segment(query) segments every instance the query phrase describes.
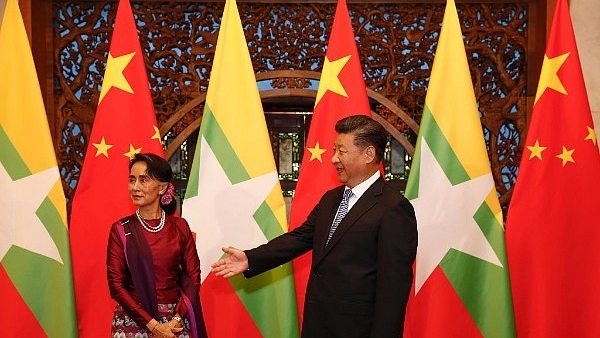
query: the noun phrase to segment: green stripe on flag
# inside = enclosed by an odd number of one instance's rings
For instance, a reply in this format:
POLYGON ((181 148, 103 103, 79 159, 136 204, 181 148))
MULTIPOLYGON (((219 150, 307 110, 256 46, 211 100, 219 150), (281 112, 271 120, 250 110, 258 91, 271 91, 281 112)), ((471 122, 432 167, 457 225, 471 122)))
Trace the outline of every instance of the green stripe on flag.
POLYGON ((266 202, 263 202, 257 210, 254 215, 254 217, 265 236, 269 240, 270 240, 280 235, 284 232, 280 225, 278 220, 269 206, 266 202))
POLYGON ((240 275, 229 279, 238 296, 246 307, 251 316, 264 337, 295 337, 299 330, 297 319, 297 311, 295 303, 289 299, 295 299, 294 288, 294 284, 293 273, 291 263, 287 263, 279 267, 273 269, 266 273, 261 274, 250 279, 246 279, 240 275), (289 313, 277 313, 277 319, 273 318, 274 314, 272 308, 283 309, 289 313), (289 295, 289 297, 273 297, 273 295, 289 295), (281 336, 281 332, 287 332, 287 334, 281 336))
POLYGON ((503 243, 502 232, 496 228, 501 226, 486 203, 483 203, 474 216, 476 221, 503 265, 503 268, 459 251, 453 249, 449 251, 440 264, 442 269, 457 293, 484 337, 504 337, 504 332, 513 332, 514 328, 513 322, 497 320, 505 316, 512 308, 509 285, 505 282, 507 265, 505 248, 503 243), (500 306, 490 306, 490 304, 503 304, 500 306), (464 276, 471 276, 469 279, 464 276), (507 331, 507 326, 511 327, 507 331), (482 302, 483 297, 486 301, 482 302))
POLYGON ((21 158, 18 152, 9 138, 6 133, 3 127, 0 125, 0 143, 3 147, 0 147, 0 161, 12 179, 13 180, 17 180, 24 177, 31 175, 31 172, 21 158))
POLYGON ((459 251, 451 249, 441 262, 441 268, 447 276, 451 284, 456 290, 460 298, 479 329, 483 337, 490 338, 496 337, 500 338, 507 337, 505 332, 514 332, 513 322, 504 320, 506 313, 512 311, 512 303, 511 298, 506 296, 509 289, 504 281, 506 274, 505 269, 485 262, 479 259, 459 251), (485 302, 480 300, 485 297, 485 302))
POLYGON ((498 221, 493 211, 486 202, 477 210, 474 216, 475 221, 479 226, 504 267, 506 267, 507 262, 506 259, 506 249, 504 243, 504 235, 503 231, 497 231, 503 227, 498 221))
POLYGON ((232 184, 235 184, 250 179, 250 176, 243 165, 223 131, 210 108, 209 104, 207 102, 204 112, 200 134, 205 137, 206 140, 212 149, 221 166, 226 173, 232 184))
POLYGON ((428 118, 425 119, 425 124, 421 123, 421 128, 424 132, 422 135, 431 149, 435 157, 446 174, 450 182, 454 185, 464 182, 471 179, 463 166, 460 162, 454 150, 443 133, 432 114, 427 105, 425 105, 425 114, 428 118))
POLYGON ((71 273, 65 264, 71 264, 70 260, 63 260, 63 264, 44 256, 26 250, 16 246, 12 246, 3 259, 3 265, 19 293, 49 337, 55 337, 76 336, 76 330, 77 326, 75 316, 64 316, 64 312, 75 313, 74 298, 73 293, 66 290, 72 290, 73 286, 71 281, 65 281, 64 276, 71 273), (49 311, 49 305, 61 311, 49 311), (73 328, 72 332, 65 332, 69 328, 73 328))
MULTIPOLYGON (((435 157, 446 174, 450 182, 454 185, 464 182, 471 179, 467 172, 458 159, 455 152, 440 128, 428 106, 425 105, 420 128, 422 132, 422 136, 426 141, 435 157)), ((411 173, 405 196, 409 199, 413 199, 418 197, 418 192, 420 173, 421 137, 417 141, 417 143, 411 169, 411 173)))
MULTIPOLYGON (((199 138, 204 137, 214 153, 221 166, 227 175, 229 179, 233 184, 248 180, 250 177, 235 152, 215 117, 207 101, 205 104, 201 127, 199 134, 199 138)), ((199 195, 197 190, 202 188, 198 187, 197 180, 199 176, 199 170, 201 165, 199 158, 197 162, 195 159, 190 172, 190 181, 195 184, 188 184, 185 195, 185 199, 199 195)), ((200 149, 196 149, 196 153, 200 154, 200 149)), ((197 143, 200 147, 201 142, 197 143)))

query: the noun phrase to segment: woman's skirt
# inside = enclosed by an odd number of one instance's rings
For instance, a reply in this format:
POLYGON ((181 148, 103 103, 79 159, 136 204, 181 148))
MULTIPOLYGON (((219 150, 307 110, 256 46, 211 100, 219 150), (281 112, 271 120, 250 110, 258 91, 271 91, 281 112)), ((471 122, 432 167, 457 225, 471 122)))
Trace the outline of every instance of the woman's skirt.
MULTIPOLYGON (((151 338, 155 336, 147 329, 145 325, 139 326, 128 316, 120 305, 117 305, 115 309, 112 324, 111 338, 151 338)), ((159 318, 155 318, 162 323, 166 323, 170 321, 174 315, 175 304, 158 304, 159 318)), ((186 317, 184 319, 184 330, 178 333, 174 333, 177 338, 191 338, 190 329, 190 325, 186 317)))

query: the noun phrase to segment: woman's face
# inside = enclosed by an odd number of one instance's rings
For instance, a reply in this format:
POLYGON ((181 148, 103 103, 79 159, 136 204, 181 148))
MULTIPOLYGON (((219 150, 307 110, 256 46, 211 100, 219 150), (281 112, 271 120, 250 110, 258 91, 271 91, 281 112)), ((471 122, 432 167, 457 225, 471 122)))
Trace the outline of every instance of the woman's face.
POLYGON ((140 161, 135 163, 134 163, 130 171, 128 189, 133 204, 139 207, 143 207, 156 205, 158 208, 160 195, 163 191, 166 185, 147 175, 147 166, 145 162, 140 161))

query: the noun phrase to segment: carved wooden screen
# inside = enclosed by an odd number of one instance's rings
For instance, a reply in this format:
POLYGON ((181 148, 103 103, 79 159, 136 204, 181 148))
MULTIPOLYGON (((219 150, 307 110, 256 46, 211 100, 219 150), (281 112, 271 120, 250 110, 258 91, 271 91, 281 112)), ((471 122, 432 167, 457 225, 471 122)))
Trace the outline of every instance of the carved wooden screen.
MULTIPOLYGON (((526 92, 528 55, 529 3, 525 0, 513 3, 461 3, 457 5, 494 177, 503 208, 507 207, 519 162, 527 116, 526 92)), ((197 99, 206 93, 224 2, 148 2, 132 3, 146 62, 158 120, 167 144, 200 118, 203 108, 202 100, 197 99)), ((372 109, 402 135, 414 140, 415 131, 410 128, 410 119, 419 122, 444 10, 443 3, 402 4, 402 3, 348 3, 368 89, 393 103, 410 118, 404 119, 377 100, 372 100, 372 109)), ((72 197, 79 176, 101 86, 117 2, 69 2, 53 1, 54 83, 55 115, 60 123, 60 134, 55 137, 61 171, 67 196, 72 197)), ((238 3, 256 76, 267 72, 291 70, 320 72, 336 3, 245 3, 238 3)), ((289 111, 310 112, 313 102, 299 99, 295 103, 265 102, 265 112, 289 111)), ((309 88, 315 84, 308 79, 283 77, 266 81, 260 85, 270 88, 309 88)), ((194 135, 190 134, 187 144, 188 148, 195 145, 194 135)), ((183 158, 183 166, 189 165, 190 158, 183 158)))

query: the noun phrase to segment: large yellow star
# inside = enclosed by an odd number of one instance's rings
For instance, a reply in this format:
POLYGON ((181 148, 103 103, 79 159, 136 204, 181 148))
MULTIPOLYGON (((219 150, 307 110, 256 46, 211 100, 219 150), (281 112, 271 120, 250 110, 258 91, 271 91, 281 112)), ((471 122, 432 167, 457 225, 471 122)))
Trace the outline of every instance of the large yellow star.
POLYGON ((572 155, 575 149, 569 150, 567 150, 563 145, 562 149, 563 149, 561 154, 560 154, 555 157, 562 159, 562 165, 564 167, 568 161, 569 162, 575 163, 574 159, 573 159, 572 155))
POLYGON ((531 152, 529 159, 536 157, 542 160, 542 152, 548 147, 541 147, 539 144, 539 140, 536 140, 535 144, 532 146, 527 146, 527 147, 531 152))
POLYGON ((125 156, 130 158, 132 160, 136 153, 137 154, 141 152, 142 148, 135 148, 131 143, 130 146, 129 152, 122 154, 125 156))
POLYGON ((309 152, 311 153, 311 157, 309 161, 310 162, 316 159, 320 162, 322 163, 322 159, 321 155, 325 152, 326 152, 326 149, 324 149, 320 148, 319 143, 320 142, 316 142, 316 146, 313 148, 308 148, 309 152))
POLYGON ((153 126, 155 132, 153 136, 152 135, 151 139, 156 139, 160 141, 161 139, 159 128, 158 128, 155 126, 153 126))
POLYGON ((339 79, 339 74, 349 60, 352 55, 349 55, 334 61, 330 61, 326 55, 325 57, 324 64, 317 93, 315 106, 317 105, 328 90, 335 93, 345 97, 349 97, 348 96, 342 84, 339 79))
POLYGON ((108 158, 108 150, 113 147, 113 145, 107 144, 104 137, 103 136, 100 143, 93 143, 93 147, 94 146, 97 148, 96 157, 100 155, 101 154, 108 158))
POLYGON ((534 103, 535 104, 547 88, 551 88, 563 94, 567 95, 567 92, 564 87, 557 73, 566 60, 570 54, 570 52, 558 56, 550 59, 547 55, 544 55, 544 59, 542 67, 536 95, 534 103))
POLYGON ((109 52, 108 58, 100 95, 99 102, 100 103, 111 88, 114 87, 121 89, 129 93, 134 93, 123 73, 124 70, 133 58, 136 52, 117 57, 113 57, 109 52))
POLYGON ((585 140, 592 140, 592 141, 595 146, 597 142, 597 138, 595 133, 595 129, 588 127, 587 126, 588 131, 588 135, 586 136, 585 140))

